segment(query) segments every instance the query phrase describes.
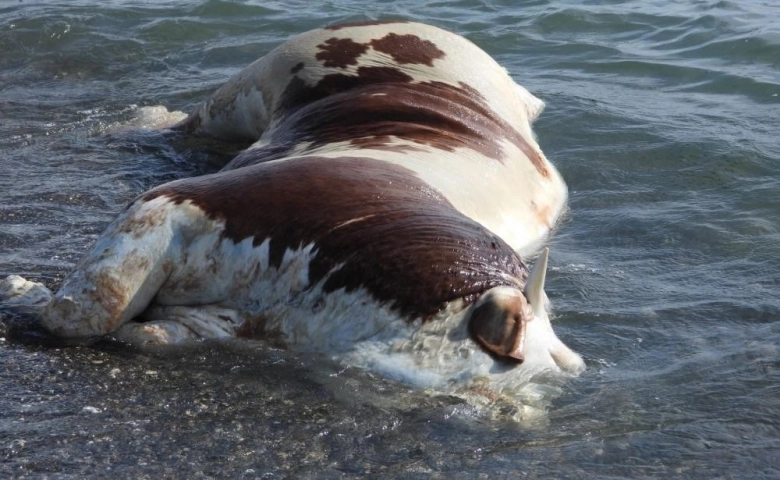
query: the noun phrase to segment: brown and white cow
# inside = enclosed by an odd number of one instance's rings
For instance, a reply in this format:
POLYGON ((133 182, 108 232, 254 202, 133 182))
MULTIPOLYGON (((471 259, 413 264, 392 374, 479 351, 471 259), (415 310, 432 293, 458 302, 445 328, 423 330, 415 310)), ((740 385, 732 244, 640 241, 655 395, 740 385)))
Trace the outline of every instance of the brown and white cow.
POLYGON ((448 389, 478 384, 500 390, 539 371, 580 372, 585 364, 556 337, 550 325, 543 286, 547 259, 546 249, 531 275, 519 256, 537 250, 566 205, 567 191, 563 180, 538 147, 530 126, 544 106, 481 49, 458 35, 425 24, 396 21, 329 26, 292 38, 233 77, 192 114, 173 128, 181 133, 255 141, 218 173, 167 183, 139 196, 106 230, 53 296, 42 286, 12 275, 0 287, 6 305, 41 304, 41 321, 51 333, 64 337, 112 336, 136 345, 181 343, 201 339, 239 336, 264 339, 297 351, 319 352, 419 384, 448 389))

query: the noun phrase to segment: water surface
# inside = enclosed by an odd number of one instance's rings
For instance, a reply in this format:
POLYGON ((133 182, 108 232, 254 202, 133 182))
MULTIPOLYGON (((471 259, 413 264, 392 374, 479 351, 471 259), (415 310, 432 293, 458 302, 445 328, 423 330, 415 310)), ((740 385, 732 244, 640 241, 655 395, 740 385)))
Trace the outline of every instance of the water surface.
POLYGON ((225 1, 151 2, 117 0, 109 2, 0 2, 0 277, 17 273, 55 287, 116 213, 144 189, 177 178, 210 171, 230 153, 216 145, 172 140, 150 131, 118 129, 142 106, 164 105, 173 110, 190 110, 232 74, 292 35, 329 23, 380 17, 420 20, 461 33, 493 55, 522 84, 548 103, 535 128, 542 147, 570 184, 570 213, 550 242, 552 270, 547 280, 559 337, 585 356, 589 369, 579 378, 562 385, 543 418, 517 423, 493 418, 455 398, 425 394, 362 372, 270 349, 205 344, 194 349, 141 353, 106 344, 93 347, 54 348, 12 340, 7 329, 16 319, 0 319, 0 477, 266 478, 342 478, 402 476, 412 478, 780 478, 780 273, 780 109, 780 6, 768 1, 531 1, 519 6, 510 1, 372 2, 225 1))

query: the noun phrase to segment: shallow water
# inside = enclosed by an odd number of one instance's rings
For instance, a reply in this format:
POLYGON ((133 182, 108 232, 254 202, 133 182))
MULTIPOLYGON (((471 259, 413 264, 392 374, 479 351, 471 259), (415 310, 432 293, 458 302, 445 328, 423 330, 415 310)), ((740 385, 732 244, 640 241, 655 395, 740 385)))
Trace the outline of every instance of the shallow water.
POLYGON ((519 82, 548 103, 535 128, 543 148, 570 185, 570 213, 550 242, 552 270, 547 280, 559 337, 585 357, 590 369, 566 385, 542 418, 520 424, 496 419, 454 398, 425 394, 362 372, 274 350, 205 344, 194 349, 141 353, 112 346, 53 348, 13 340, 6 329, 15 319, 0 319, 0 477, 269 478, 335 478, 369 476, 472 478, 780 478, 780 194, 780 114, 780 7, 769 1, 529 2, 521 8, 508 1, 367 2, 136 2, 115 0, 96 7, 93 2, 3 2, 0 11, 0 276, 19 274, 55 286, 118 211, 143 190, 172 179, 210 171, 226 155, 222 146, 173 140, 148 131, 116 128, 132 119, 139 106, 164 105, 173 110, 191 109, 229 76, 293 34, 328 23, 378 17, 403 17, 430 23, 464 34, 499 60, 519 82))

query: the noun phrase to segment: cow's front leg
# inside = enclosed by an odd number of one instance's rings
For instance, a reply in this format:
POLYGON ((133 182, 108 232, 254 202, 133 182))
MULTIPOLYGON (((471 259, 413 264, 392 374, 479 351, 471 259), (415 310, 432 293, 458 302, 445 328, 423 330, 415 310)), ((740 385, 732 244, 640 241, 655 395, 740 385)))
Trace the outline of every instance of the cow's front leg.
POLYGON ((59 290, 45 308, 42 317, 42 323, 53 334, 63 337, 79 337, 103 335, 113 332, 146 309, 172 270, 181 250, 181 235, 179 218, 182 214, 182 207, 163 197, 158 197, 148 201, 138 200, 117 218, 106 230, 76 267, 64 280, 59 290))

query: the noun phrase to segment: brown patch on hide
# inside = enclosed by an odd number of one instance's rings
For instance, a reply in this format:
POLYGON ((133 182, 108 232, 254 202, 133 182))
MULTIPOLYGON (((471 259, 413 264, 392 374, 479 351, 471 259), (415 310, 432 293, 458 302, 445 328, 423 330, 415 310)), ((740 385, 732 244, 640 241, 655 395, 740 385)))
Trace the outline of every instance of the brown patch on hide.
POLYGON ((524 153, 544 178, 550 176, 544 157, 517 130, 491 109, 479 92, 464 83, 455 85, 434 81, 416 83, 403 71, 389 67, 359 67, 357 75, 339 74, 326 75, 313 87, 296 77, 291 81, 282 96, 280 110, 276 111, 282 118, 268 146, 250 150, 238 156, 227 168, 234 168, 285 157, 295 146, 309 141, 312 148, 338 142, 349 142, 354 145, 395 148, 396 138, 451 153, 460 148, 471 149, 489 158, 502 161, 506 158, 502 143, 506 141, 513 144, 524 153))
POLYGON ((326 26, 324 29, 334 31, 346 28, 359 27, 381 25, 388 24, 405 23, 409 23, 404 20, 366 20, 362 21, 348 22, 326 26))
POLYGON ((373 159, 345 157, 335 158, 306 157, 284 162, 265 163, 166 184, 143 195, 141 201, 163 196, 178 204, 189 199, 211 218, 225 221, 223 236, 237 243, 250 237, 257 246, 270 237, 269 258, 272 269, 280 266, 286 250, 315 245, 316 254, 309 266, 309 287, 322 282, 326 294, 344 288, 347 292, 363 287, 378 301, 386 303, 410 319, 430 317, 451 301, 462 298, 471 303, 488 289, 501 285, 522 287, 529 272, 514 251, 496 235, 460 213, 438 192, 405 168, 373 159))
POLYGON ((395 67, 362 66, 357 69, 357 75, 338 73, 324 75, 315 86, 307 85, 305 81, 296 76, 292 78, 282 94, 275 113, 281 117, 299 108, 327 97, 368 85, 384 83, 393 83, 397 82, 404 83, 412 81, 412 77, 395 67))
POLYGON ((445 53, 439 49, 434 43, 428 40, 423 40, 418 36, 409 34, 401 35, 394 33, 390 33, 381 39, 374 39, 369 43, 373 49, 391 56, 396 63, 403 64, 422 64, 433 67, 433 61, 444 57, 445 53))
POLYGON ((334 37, 325 41, 325 43, 318 45, 317 48, 322 50, 315 55, 316 60, 322 61, 325 67, 334 68, 345 68, 350 65, 355 65, 358 63, 357 59, 369 49, 366 45, 357 43, 350 39, 346 38, 341 39, 334 37))

